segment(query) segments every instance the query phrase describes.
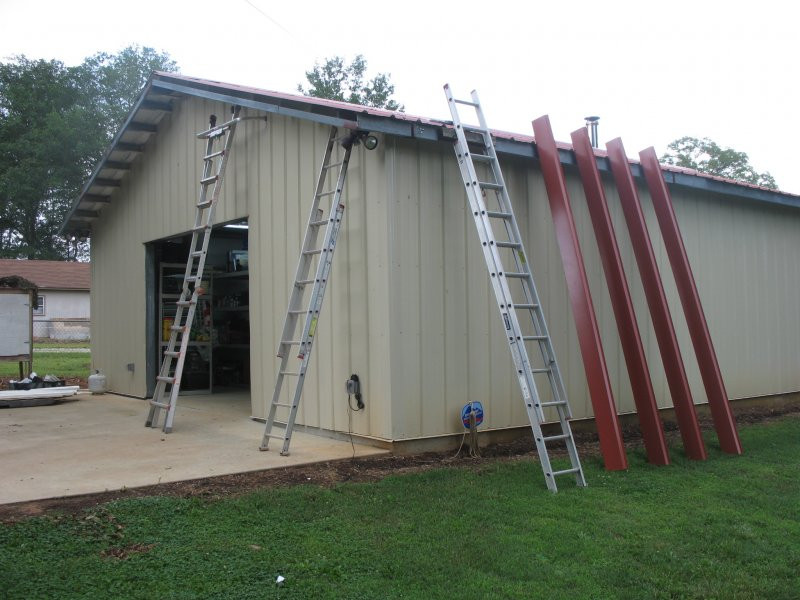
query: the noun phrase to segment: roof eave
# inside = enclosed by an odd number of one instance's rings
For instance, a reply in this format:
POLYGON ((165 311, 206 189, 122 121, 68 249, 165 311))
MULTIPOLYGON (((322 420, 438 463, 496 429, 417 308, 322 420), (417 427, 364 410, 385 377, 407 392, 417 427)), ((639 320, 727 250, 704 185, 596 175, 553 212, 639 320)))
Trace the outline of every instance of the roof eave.
MULTIPOLYGON (((322 124, 435 142, 452 140, 455 136, 449 123, 399 113, 375 114, 365 107, 346 107, 334 102, 323 104, 307 101, 302 98, 235 86, 229 87, 217 82, 196 80, 155 71, 148 80, 125 122, 110 144, 71 208, 58 234, 81 230, 77 223, 92 223, 100 214, 78 208, 98 179, 101 171, 107 168, 110 158, 151 92, 157 90, 163 93, 193 96, 263 111, 267 113, 308 120, 322 124)), ((662 167, 665 181, 670 185, 744 199, 800 208, 800 196, 745 185, 695 174, 678 172, 662 167)), ((503 134, 494 141, 497 153, 538 160, 535 142, 525 139, 515 139, 515 134, 503 134)), ((560 147, 559 156, 562 164, 571 167, 576 165, 574 153, 570 148, 560 147)), ((608 160, 604 155, 595 155, 600 172, 611 172, 608 160)), ((633 160, 630 167, 635 178, 642 179, 644 175, 639 164, 633 160)), ((88 225, 81 232, 88 232, 88 225)))

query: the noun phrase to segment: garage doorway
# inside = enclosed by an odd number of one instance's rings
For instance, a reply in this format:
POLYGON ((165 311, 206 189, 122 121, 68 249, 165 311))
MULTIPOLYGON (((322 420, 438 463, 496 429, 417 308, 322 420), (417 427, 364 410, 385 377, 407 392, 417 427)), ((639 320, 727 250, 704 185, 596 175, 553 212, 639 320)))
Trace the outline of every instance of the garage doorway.
MULTIPOLYGON (((181 383, 181 395, 224 394, 250 391, 250 329, 248 237, 247 219, 217 225, 212 230, 201 286, 206 292, 199 298, 191 330, 181 383)), ((149 323, 148 397, 153 395, 155 384, 155 376, 161 366, 176 312, 176 303, 181 292, 191 238, 190 233, 148 243, 149 280, 152 293, 148 294, 148 318, 149 323)))

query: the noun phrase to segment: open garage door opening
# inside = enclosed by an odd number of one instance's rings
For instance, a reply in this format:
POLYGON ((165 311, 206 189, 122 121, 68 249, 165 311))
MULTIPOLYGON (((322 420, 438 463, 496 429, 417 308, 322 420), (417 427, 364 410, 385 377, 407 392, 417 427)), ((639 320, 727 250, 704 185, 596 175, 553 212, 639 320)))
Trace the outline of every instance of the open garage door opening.
MULTIPOLYGON (((215 226, 211 237, 201 286, 205 292, 199 298, 190 334, 181 383, 181 395, 222 394, 242 395, 235 392, 250 392, 250 341, 248 225, 245 219, 215 226)), ((161 365, 168 343, 184 278, 191 235, 187 234, 153 242, 154 282, 153 338, 156 342, 151 350, 153 356, 150 362, 157 369, 161 365)))

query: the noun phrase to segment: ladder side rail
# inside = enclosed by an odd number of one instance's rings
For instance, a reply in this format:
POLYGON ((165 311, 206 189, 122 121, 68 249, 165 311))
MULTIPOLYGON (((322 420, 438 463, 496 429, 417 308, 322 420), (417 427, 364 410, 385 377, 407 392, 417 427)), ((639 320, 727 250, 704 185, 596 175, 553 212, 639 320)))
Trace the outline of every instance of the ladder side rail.
POLYGON ((286 424, 282 455, 288 454, 291 438, 304 384, 304 379, 311 359, 314 339, 327 285, 330 279, 333 257, 339 232, 342 224, 345 206, 341 199, 352 149, 352 145, 346 148, 337 179, 336 190, 331 202, 330 219, 325 232, 323 251, 317 266, 314 287, 305 321, 299 351, 302 362, 299 371, 299 375, 286 424))
MULTIPOLYGON (((201 205, 207 197, 207 186, 201 184, 201 193, 196 212, 195 226, 205 225, 200 249, 201 253, 194 269, 194 258, 192 253, 199 250, 196 246, 199 232, 194 230, 188 258, 181 301, 189 294, 189 279, 194 277, 194 287, 191 293, 185 321, 181 324, 184 328, 182 332, 180 351, 176 362, 174 379, 170 389, 169 405, 163 428, 164 433, 171 432, 180 391, 183 369, 188 348, 191 327, 193 323, 199 297, 198 292, 203 274, 215 211, 230 153, 237 123, 233 122, 225 133, 224 151, 219 160, 209 206, 205 209, 201 205)), ((220 136, 209 136, 206 156, 213 151, 214 141, 220 136)), ((205 161, 204 175, 209 176, 213 161, 205 161)), ((238 116, 240 106, 234 107, 234 114, 238 116)))
POLYGON ((342 221, 344 206, 341 200, 352 145, 348 146, 343 160, 334 164, 330 160, 337 141, 337 128, 332 126, 319 174, 297 269, 278 352, 281 361, 263 435, 260 450, 269 450, 269 439, 283 437, 283 448, 280 454, 287 454, 303 387, 305 374, 310 358, 311 349, 330 269, 337 234, 342 221), (288 351, 292 344, 288 343, 293 336, 301 313, 305 315, 299 339, 298 357, 302 361, 296 373, 287 373, 288 351), (285 375, 298 376, 290 405, 280 402, 285 375), (304 297, 313 254, 319 257, 307 306, 302 310, 300 305, 304 297), (290 411, 285 423, 283 436, 272 435, 272 431, 276 422, 278 407, 288 407, 290 411), (339 172, 334 190, 325 190, 329 170, 339 165, 339 172), (319 206, 321 198, 326 195, 332 196, 327 218, 321 219, 319 213, 325 212, 319 206), (326 221, 322 246, 316 249, 320 221, 326 221))
POLYGON ((447 92, 457 138, 456 154, 472 212, 478 231, 479 237, 487 266, 490 270, 490 278, 495 294, 514 360, 526 407, 536 411, 536 418, 530 420, 538 422, 544 421, 538 386, 533 376, 529 357, 522 336, 522 330, 513 306, 514 302, 505 276, 498 275, 505 272, 499 250, 494 242, 494 236, 491 222, 487 214, 482 192, 477 184, 478 178, 473 162, 470 156, 467 140, 451 95, 448 88, 447 92))
POLYGON ((198 289, 202 280, 215 211, 232 145, 241 107, 234 106, 232 121, 197 135, 206 138, 204 161, 194 222, 181 292, 177 305, 174 324, 159 372, 159 376, 146 423, 147 426, 157 426, 162 408, 166 405, 167 412, 163 427, 164 433, 169 433, 172 427, 189 340, 191 328, 195 316, 199 294, 198 289), (214 152, 215 141, 224 135, 223 151, 214 152), (208 184, 215 169, 213 188, 208 184), (168 402, 164 402, 164 395, 170 396, 168 402), (171 382, 161 378, 172 378, 171 382))
MULTIPOLYGON (((492 285, 514 364, 531 425, 535 431, 540 429, 540 423, 544 420, 538 386, 534 378, 526 348, 522 339, 522 331, 514 310, 510 291, 505 277, 498 274, 503 273, 502 262, 497 249, 481 191, 474 182, 478 181, 465 136, 453 102, 450 102, 457 136, 456 156, 465 186, 470 208, 473 215, 486 264, 490 272, 490 281, 492 285)), ((542 463, 543 469, 549 464, 549 459, 542 463)))
MULTIPOLYGON (((519 379, 548 488, 552 491, 558 491, 545 441, 542 435, 540 422, 543 418, 536 385, 519 324, 507 280, 504 275, 502 256, 495 242, 493 226, 487 213, 483 195, 460 120, 449 86, 445 86, 445 92, 448 99, 457 139, 455 146, 456 155, 480 239, 502 317, 508 333, 508 341, 518 373, 522 375, 519 379), (534 406, 530 401, 533 395, 534 406)), ((519 256, 527 263, 522 241, 493 144, 475 92, 473 92, 473 106, 478 114, 486 153, 491 157, 492 169, 497 187, 499 210, 509 216, 504 219, 508 239, 519 245, 520 254, 514 253, 514 261, 519 273, 528 274, 521 280, 530 286, 530 297, 525 290, 526 299, 535 299, 530 314, 533 319, 535 328, 542 327, 546 333, 546 325, 530 268, 520 269, 519 256)), ((564 394, 563 402, 557 405, 559 419, 571 464, 578 485, 585 486, 585 481, 568 421, 569 407, 564 394)), ((548 366, 549 381, 555 395, 560 374, 553 351, 552 361, 548 366)), ((540 343, 542 354, 552 349, 552 345, 540 343)), ((550 342, 549 332, 541 342, 550 342)))
MULTIPOLYGON (((481 193, 472 186, 467 185, 467 195, 470 209, 473 213, 474 220, 483 251, 487 267, 490 271, 490 279, 503 323, 507 342, 512 356, 513 367, 517 371, 516 376, 521 389, 524 403, 542 468, 545 474, 546 484, 551 491, 557 491, 556 483, 552 475, 552 469, 541 426, 543 415, 537 385, 533 377, 526 349, 521 339, 521 330, 513 310, 509 308, 506 293, 503 289, 504 278, 494 275, 501 271, 495 261, 495 257, 489 248, 488 235, 486 231, 487 224, 481 217, 481 193)), ((468 166, 471 161, 468 155, 462 161, 463 149, 460 139, 455 149, 463 181, 474 181, 468 166)))
POLYGON ((306 314, 305 322, 300 339, 302 343, 297 354, 303 356, 305 348, 304 344, 310 345, 308 340, 309 334, 317 319, 327 285, 329 272, 338 233, 341 225, 344 209, 341 197, 346 176, 351 152, 351 147, 345 150, 336 185, 336 191, 333 195, 329 212, 329 219, 323 239, 322 252, 318 261, 315 276, 315 282, 309 302, 309 309, 306 314))
POLYGON ((288 340, 294 332, 298 316, 290 311, 301 309, 300 303, 304 295, 303 290, 297 286, 297 282, 307 278, 311 262, 310 257, 303 252, 310 251, 318 238, 317 228, 312 226, 316 218, 321 196, 327 177, 328 167, 335 142, 337 131, 337 127, 331 127, 325 153, 321 164, 304 236, 301 248, 300 260, 298 262, 288 304, 288 308, 278 345, 277 356, 282 357, 283 341, 288 340))
POLYGON ((538 307, 531 310, 530 314, 536 335, 546 337, 538 345, 543 362, 551 368, 548 374, 555 399, 566 403, 567 413, 571 419, 572 414, 567 399, 566 389, 546 322, 543 317, 540 299, 533 276, 532 268, 529 260, 507 188, 499 163, 499 159, 482 110, 477 92, 473 91, 471 95, 480 125, 486 132, 482 134, 487 153, 491 158, 491 166, 496 183, 501 185, 502 189, 496 191, 499 201, 500 210, 512 215, 512 219, 505 219, 504 223, 508 237, 520 245, 519 251, 521 255, 516 252, 513 253, 516 271, 528 273, 526 280, 527 286, 523 285, 525 301, 538 307))

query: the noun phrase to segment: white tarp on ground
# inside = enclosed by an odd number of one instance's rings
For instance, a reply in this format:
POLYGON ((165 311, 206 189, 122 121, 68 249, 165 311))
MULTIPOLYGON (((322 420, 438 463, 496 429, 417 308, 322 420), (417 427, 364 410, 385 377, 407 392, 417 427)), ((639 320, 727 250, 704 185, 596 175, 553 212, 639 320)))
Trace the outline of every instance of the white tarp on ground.
POLYGON ((0 391, 0 407, 15 407, 36 406, 49 403, 54 400, 63 398, 75 395, 79 391, 79 386, 64 386, 60 387, 42 388, 30 390, 20 390, 0 391))

